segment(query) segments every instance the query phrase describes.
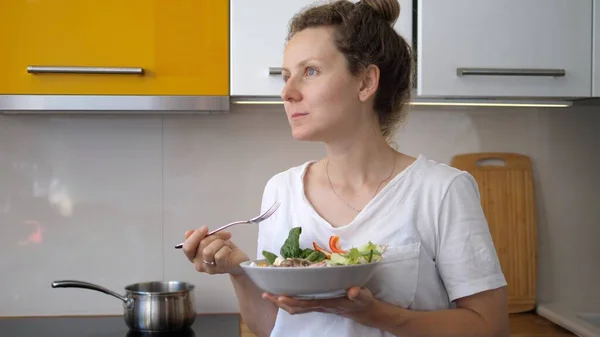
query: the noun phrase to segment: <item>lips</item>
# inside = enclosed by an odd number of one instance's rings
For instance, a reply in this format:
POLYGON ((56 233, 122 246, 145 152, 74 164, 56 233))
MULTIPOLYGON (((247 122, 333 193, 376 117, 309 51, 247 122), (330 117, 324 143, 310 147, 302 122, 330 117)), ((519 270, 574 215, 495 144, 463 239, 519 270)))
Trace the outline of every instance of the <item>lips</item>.
POLYGON ((297 113, 293 113, 291 116, 292 118, 296 118, 308 115, 308 113, 300 112, 295 112, 297 113))

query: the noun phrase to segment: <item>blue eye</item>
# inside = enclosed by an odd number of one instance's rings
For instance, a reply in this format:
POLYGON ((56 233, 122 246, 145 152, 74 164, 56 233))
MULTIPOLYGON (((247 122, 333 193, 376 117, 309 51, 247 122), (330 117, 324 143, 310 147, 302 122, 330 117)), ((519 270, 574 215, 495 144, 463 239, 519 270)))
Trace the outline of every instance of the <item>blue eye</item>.
POLYGON ((306 72, 308 76, 315 75, 317 72, 317 70, 313 68, 309 67, 310 68, 307 68, 306 72))

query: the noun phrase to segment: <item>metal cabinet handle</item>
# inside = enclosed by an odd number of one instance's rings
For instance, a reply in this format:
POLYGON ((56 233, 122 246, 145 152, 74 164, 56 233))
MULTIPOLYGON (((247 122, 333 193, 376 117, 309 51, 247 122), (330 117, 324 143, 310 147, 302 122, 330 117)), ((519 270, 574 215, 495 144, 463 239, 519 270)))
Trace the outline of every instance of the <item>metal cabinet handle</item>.
POLYGON ((58 74, 62 73, 63 74, 125 74, 144 75, 144 68, 128 67, 94 67, 66 66, 38 66, 32 65, 27 67, 27 72, 34 74, 47 73, 58 74))
POLYGON ((534 69, 512 68, 457 68, 457 76, 475 75, 492 76, 530 76, 553 77, 561 77, 565 76, 566 72, 564 69, 534 69))
POLYGON ((282 68, 280 67, 269 67, 269 75, 281 75, 282 73, 282 68))

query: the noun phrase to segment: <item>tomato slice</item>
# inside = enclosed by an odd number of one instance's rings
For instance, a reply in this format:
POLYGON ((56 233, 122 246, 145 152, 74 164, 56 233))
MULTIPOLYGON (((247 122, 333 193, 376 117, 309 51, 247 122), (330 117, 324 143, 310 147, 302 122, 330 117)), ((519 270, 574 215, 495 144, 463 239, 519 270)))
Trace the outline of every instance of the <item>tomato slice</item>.
POLYGON ((330 248, 333 253, 344 254, 347 252, 343 250, 339 247, 339 239, 341 239, 337 236, 331 236, 329 240, 329 246, 330 248))

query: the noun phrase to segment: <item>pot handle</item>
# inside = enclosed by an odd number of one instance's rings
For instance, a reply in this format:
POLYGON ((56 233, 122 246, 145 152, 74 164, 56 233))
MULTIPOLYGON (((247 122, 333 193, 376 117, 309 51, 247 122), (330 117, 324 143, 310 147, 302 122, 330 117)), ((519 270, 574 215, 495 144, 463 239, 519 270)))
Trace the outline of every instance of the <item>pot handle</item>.
POLYGON ((92 290, 99 291, 117 298, 121 300, 126 304, 130 306, 132 302, 128 298, 106 288, 98 285, 87 282, 72 280, 61 280, 59 281, 54 281, 51 286, 54 288, 68 288, 68 287, 89 289, 92 290))

